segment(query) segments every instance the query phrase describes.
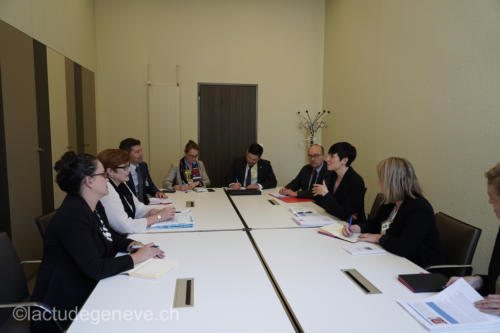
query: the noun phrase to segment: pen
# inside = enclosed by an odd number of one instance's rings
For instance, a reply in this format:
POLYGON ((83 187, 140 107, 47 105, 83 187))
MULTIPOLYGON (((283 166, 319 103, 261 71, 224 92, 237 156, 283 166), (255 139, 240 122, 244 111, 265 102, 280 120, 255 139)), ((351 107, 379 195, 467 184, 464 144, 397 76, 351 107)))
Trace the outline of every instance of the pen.
POLYGON ((352 221, 353 217, 351 216, 349 220, 349 224, 348 227, 349 231, 351 231, 352 221))
MULTIPOLYGON (((132 244, 131 249, 139 249, 143 247, 142 245, 133 245, 132 244)), ((159 247, 158 245, 154 245, 151 247, 155 248, 159 248, 159 247)))

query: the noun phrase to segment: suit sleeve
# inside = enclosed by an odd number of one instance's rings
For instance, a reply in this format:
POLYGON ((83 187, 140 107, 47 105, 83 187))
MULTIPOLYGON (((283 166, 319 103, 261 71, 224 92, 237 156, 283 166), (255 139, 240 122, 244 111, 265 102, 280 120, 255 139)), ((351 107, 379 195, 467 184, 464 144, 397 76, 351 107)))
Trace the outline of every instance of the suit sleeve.
POLYGON ((429 230, 433 216, 424 210, 416 210, 408 213, 406 217, 405 215, 404 228, 399 236, 399 237, 392 235, 389 228, 384 236, 381 237, 379 241, 383 248, 397 255, 405 257, 411 256, 415 252, 422 242, 429 230))
POLYGON ((115 275, 119 273, 134 267, 133 261, 130 255, 106 258, 101 257, 94 244, 95 240, 91 229, 85 216, 78 215, 74 217, 72 222, 65 224, 60 235, 59 239, 65 249, 75 262, 84 275, 93 280, 97 281, 104 278, 115 275))
POLYGON ((154 197, 159 190, 158 189, 153 182, 150 176, 149 170, 147 164, 144 164, 145 168, 146 178, 148 185, 145 189, 146 191, 145 192, 151 196, 154 197))
POLYGON ((293 191, 298 191, 301 187, 301 181, 303 174, 303 169, 301 169, 298 175, 290 182, 284 187, 293 191))
POLYGON ((364 197, 365 188, 362 182, 353 182, 349 184, 349 188, 347 196, 342 206, 335 198, 333 194, 333 184, 329 184, 329 192, 323 197, 319 196, 318 202, 329 214, 333 215, 338 218, 345 221, 349 219, 353 213, 357 211, 363 201, 364 197))
POLYGON ((172 164, 169 170, 167 175, 163 181, 162 184, 164 188, 169 188, 176 184, 175 178, 176 180, 176 175, 178 167, 174 164, 172 164))
POLYGON ((229 186, 229 184, 236 182, 243 183, 243 179, 237 179, 238 177, 238 160, 235 160, 231 166, 230 172, 228 176, 226 178, 226 185, 229 186))
POLYGON ((276 177, 275 176, 270 162, 269 161, 267 166, 268 168, 267 172, 266 177, 262 182, 261 184, 263 189, 272 188, 276 187, 277 183, 276 177))

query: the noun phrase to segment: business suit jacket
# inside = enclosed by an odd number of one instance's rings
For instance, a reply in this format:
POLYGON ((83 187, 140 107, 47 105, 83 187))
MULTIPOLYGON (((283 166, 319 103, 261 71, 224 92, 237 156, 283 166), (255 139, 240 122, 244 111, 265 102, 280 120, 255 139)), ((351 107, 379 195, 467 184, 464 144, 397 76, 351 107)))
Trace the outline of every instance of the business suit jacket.
MULTIPOLYGON (((277 181, 270 162, 261 158, 258 162, 258 168, 257 173, 258 182, 264 189, 276 187, 277 181)), ((242 184, 245 178, 245 172, 247 163, 245 157, 234 160, 232 165, 230 173, 226 180, 228 184, 233 183, 237 181, 242 184)))
MULTIPOLYGON (((312 192, 309 189, 309 184, 313 170, 312 166, 308 164, 303 166, 298 175, 288 184, 284 187, 297 192, 297 198, 313 198, 312 192)), ((321 184, 325 179, 329 172, 328 173, 326 162, 323 162, 323 164, 319 174, 316 179, 315 184, 321 184)))
MULTIPOLYGON (((407 197, 401 205, 394 219, 385 235, 381 237, 379 241, 381 246, 385 249, 397 255, 402 256, 422 267, 441 264, 444 260, 440 246, 433 208, 425 198, 421 197, 413 198, 407 197)), ((380 233, 382 223, 387 220, 395 205, 396 204, 386 204, 381 206, 377 214, 372 220, 368 220, 362 230, 363 232, 374 233, 380 233)))
MULTIPOLYGON (((32 297, 32 301, 39 301, 59 310, 70 310, 81 307, 99 280, 133 268, 133 259, 128 255, 115 257, 117 252, 126 250, 131 240, 117 234, 110 228, 103 208, 99 202, 97 210, 112 237, 113 241, 109 241, 102 233, 100 220, 87 204, 85 200, 78 195, 67 195, 61 206, 48 226, 44 243, 43 257, 32 297)), ((51 322, 34 322, 34 326, 39 329, 53 327, 51 322)), ((63 327, 71 322, 65 321, 63 327)))
POLYGON ((327 177, 326 182, 329 192, 324 196, 319 195, 314 197, 317 203, 324 208, 329 213, 346 222, 353 214, 357 214, 357 219, 353 223, 363 224, 366 220, 364 208, 364 196, 366 191, 365 184, 361 176, 351 167, 349 167, 339 185, 336 192, 333 192, 337 176, 336 172, 330 172, 327 177))
POLYGON ((495 294, 500 293, 496 289, 496 282, 500 275, 500 229, 497 235, 492 254, 489 265, 488 274, 487 276, 483 275, 481 276, 483 280, 483 285, 480 291, 482 295, 495 294))
MULTIPOLYGON (((172 163, 167 175, 163 181, 162 184, 164 188, 168 188, 177 185, 182 185, 182 180, 179 165, 179 161, 172 163)), ((202 184, 206 187, 210 187, 210 180, 207 173, 203 162, 197 159, 202 184)))
POLYGON ((150 176, 147 163, 141 161, 137 167, 140 173, 143 180, 144 187, 143 194, 142 198, 139 198, 137 194, 135 185, 133 181, 133 177, 130 175, 127 183, 129 187, 139 200, 145 204, 149 204, 149 200, 147 194, 148 194, 154 197, 159 190, 158 189, 153 182, 150 176))

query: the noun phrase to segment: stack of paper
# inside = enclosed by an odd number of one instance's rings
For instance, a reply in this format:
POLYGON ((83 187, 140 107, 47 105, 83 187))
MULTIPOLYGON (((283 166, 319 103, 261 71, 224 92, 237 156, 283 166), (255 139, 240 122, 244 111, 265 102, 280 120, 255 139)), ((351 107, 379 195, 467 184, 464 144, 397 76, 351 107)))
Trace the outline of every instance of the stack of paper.
POLYGON ((358 241, 359 233, 354 233, 349 237, 347 237, 342 234, 342 230, 344 226, 344 224, 338 222, 319 228, 318 232, 322 234, 327 236, 339 238, 353 243, 358 241))
POLYGON ((171 204, 173 201, 171 199, 167 198, 149 198, 149 204, 152 205, 162 205, 171 204))
POLYGON ((180 211, 176 212, 175 216, 173 219, 163 222, 158 223, 151 226, 151 229, 163 229, 186 228, 194 228, 194 221, 191 215, 191 209, 186 209, 188 210, 180 211))
POLYGON ((356 256, 367 255, 383 254, 387 252, 385 250, 379 246, 371 243, 365 242, 358 242, 354 244, 349 244, 345 246, 343 246, 343 249, 352 255, 356 256))
POLYGON ((421 324, 430 331, 442 331, 470 329, 479 329, 500 327, 500 317, 483 313, 476 308, 473 303, 484 298, 476 291, 462 278, 461 278, 438 294, 430 297, 418 300, 406 301, 398 300, 397 302, 417 320, 421 324))
POLYGON ((132 269, 124 272, 121 274, 125 274, 131 276, 146 278, 155 279, 160 277, 172 268, 177 265, 177 261, 167 260, 166 258, 162 259, 154 259, 152 258, 144 262, 137 265, 132 269))
POLYGON ((290 208, 290 211, 296 216, 302 217, 305 216, 311 215, 316 213, 316 211, 314 209, 306 207, 293 207, 295 208, 290 208))
POLYGON ((314 227, 319 227, 335 223, 334 219, 328 216, 320 215, 308 215, 300 216, 294 215, 293 218, 294 221, 301 226, 314 227))

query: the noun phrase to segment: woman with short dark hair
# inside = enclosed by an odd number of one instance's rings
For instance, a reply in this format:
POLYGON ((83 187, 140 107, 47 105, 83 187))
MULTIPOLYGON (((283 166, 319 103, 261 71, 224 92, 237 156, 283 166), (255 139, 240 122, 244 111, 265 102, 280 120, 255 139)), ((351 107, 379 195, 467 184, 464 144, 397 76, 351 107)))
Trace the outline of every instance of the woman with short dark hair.
MULTIPOLYGON (((145 245, 133 254, 116 257, 117 252, 129 251, 134 244, 143 245, 114 232, 109 226, 106 214, 98 199, 107 194, 107 176, 102 164, 92 155, 68 152, 54 165, 57 173, 56 180, 60 188, 68 194, 47 228, 44 244, 44 254, 31 300, 42 302, 62 314, 79 309, 90 294, 99 280, 133 268, 137 264, 150 258, 165 256, 162 250, 152 247, 153 243, 145 245)), ((34 330, 53 332, 55 328, 53 321, 33 321, 34 330)), ((71 321, 67 319, 60 323, 65 328, 71 321)))
POLYGON ((202 161, 198 159, 200 148, 198 144, 191 140, 189 140, 185 147, 184 151, 185 155, 181 158, 179 162, 173 163, 167 175, 163 181, 163 187, 168 188, 174 188, 181 191, 190 190, 198 186, 203 186, 207 187, 210 186, 210 180, 206 171, 206 169, 202 161))
POLYGON ((323 182, 323 184, 314 184, 312 190, 316 202, 321 206, 329 213, 342 220, 347 221, 352 217, 356 223, 364 223, 366 219, 364 209, 364 196, 366 191, 365 184, 362 177, 351 167, 351 163, 356 159, 356 148, 347 142, 339 142, 331 146, 328 152, 327 163, 327 169, 330 173, 323 182))

